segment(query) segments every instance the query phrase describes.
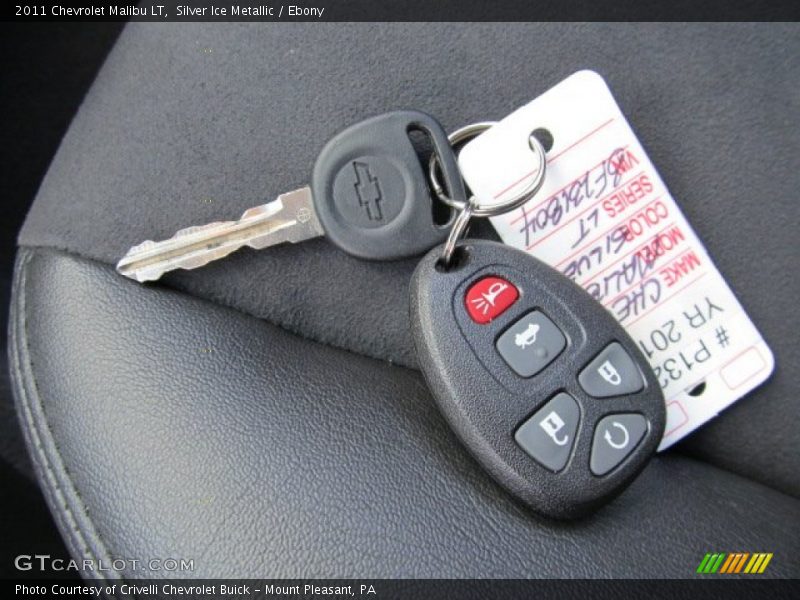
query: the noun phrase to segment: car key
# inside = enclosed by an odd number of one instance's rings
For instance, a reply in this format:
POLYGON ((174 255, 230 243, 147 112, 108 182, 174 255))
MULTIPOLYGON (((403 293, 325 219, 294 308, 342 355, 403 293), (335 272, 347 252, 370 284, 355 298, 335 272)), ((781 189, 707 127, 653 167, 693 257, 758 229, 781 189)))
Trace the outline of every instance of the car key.
MULTIPOLYGON (((539 163, 530 172, 521 192, 490 198, 484 205, 474 197, 462 205, 443 196, 433 163, 430 170, 433 187, 443 200, 460 210, 445 246, 431 250, 421 261, 413 274, 410 295, 412 332, 420 367, 444 416, 465 445, 496 480, 537 512, 556 518, 575 518, 601 506, 622 491, 646 465, 662 438, 666 417, 663 393, 651 369, 630 336, 605 308, 569 278, 528 254, 497 242, 473 240, 459 241, 471 217, 501 214, 527 201, 543 185, 546 169, 545 150, 532 133, 528 144, 539 163)), ((485 123, 465 127, 449 136, 453 143, 464 141, 492 125, 485 123)))
POLYGON ((621 492, 648 462, 662 438, 666 418, 663 393, 648 363, 620 324, 583 289, 556 270, 520 250, 495 242, 468 240, 457 246, 450 269, 440 266, 441 249, 434 249, 422 259, 413 276, 411 290, 411 322, 419 364, 442 412, 464 444, 499 483, 538 512, 556 518, 574 518, 600 506, 621 492))
POLYGON ((225 256, 244 246, 259 249, 286 242, 295 243, 324 235, 343 250, 357 257, 380 260, 391 260, 420 254, 445 239, 449 227, 434 222, 433 199, 422 165, 409 137, 411 131, 422 131, 429 136, 450 195, 463 202, 466 196, 453 151, 440 124, 428 114, 415 111, 396 111, 371 118, 345 129, 324 146, 314 166, 311 185, 279 196, 276 200, 247 210, 238 221, 219 222, 183 229, 167 240, 156 242, 148 240, 132 247, 116 266, 119 273, 141 282, 157 279, 166 272, 176 269, 194 269, 225 256))

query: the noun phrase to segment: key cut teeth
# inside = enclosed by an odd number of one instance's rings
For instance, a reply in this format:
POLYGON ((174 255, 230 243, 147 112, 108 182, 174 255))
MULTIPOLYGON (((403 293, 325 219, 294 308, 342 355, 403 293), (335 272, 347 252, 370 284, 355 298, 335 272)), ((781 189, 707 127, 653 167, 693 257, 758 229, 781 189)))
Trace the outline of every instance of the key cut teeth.
POLYGON ((140 254, 148 250, 157 248, 165 242, 181 238, 199 232, 215 228, 224 223, 222 222, 216 222, 204 225, 187 227, 178 231, 170 238, 161 241, 151 240, 146 240, 130 248, 123 259, 119 261, 118 265, 123 265, 126 259, 136 254, 140 254))
POLYGON ((220 252, 212 253, 213 245, 209 244, 200 248, 193 254, 186 254, 180 255, 182 249, 177 242, 190 241, 193 235, 198 238, 197 243, 201 244, 203 240, 203 233, 225 226, 227 222, 215 222, 204 225, 187 227, 178 231, 171 237, 162 241, 148 240, 144 241, 132 247, 116 265, 117 272, 125 276, 140 282, 152 281, 161 277, 165 273, 176 268, 189 269, 196 268, 224 255, 220 252), (170 260, 169 253, 173 245, 175 246, 174 252, 179 255, 170 260))
POLYGON ((275 201, 246 210, 237 221, 222 221, 181 229, 170 238, 162 241, 147 240, 131 248, 115 267, 122 275, 140 282, 156 280, 167 272, 178 269, 194 269, 226 256, 244 246, 259 249, 281 243, 293 243, 322 235, 322 228, 314 214, 310 189, 303 188, 280 196, 275 201))
POLYGON ((215 222, 204 225, 192 226, 177 231, 173 238, 173 239, 182 237, 190 235, 196 233, 216 228, 225 223, 223 222, 215 222))

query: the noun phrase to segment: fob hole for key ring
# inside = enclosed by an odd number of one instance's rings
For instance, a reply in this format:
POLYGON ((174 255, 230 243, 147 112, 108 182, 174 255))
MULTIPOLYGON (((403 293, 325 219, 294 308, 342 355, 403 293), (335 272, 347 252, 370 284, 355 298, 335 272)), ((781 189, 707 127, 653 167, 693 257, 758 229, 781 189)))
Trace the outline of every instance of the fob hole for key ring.
POLYGON ((434 265, 435 270, 439 273, 449 273, 457 270, 465 263, 468 256, 469 248, 464 246, 457 246, 452 253, 448 264, 443 257, 436 261, 434 265))
MULTIPOLYGON (((417 156, 424 173, 426 171, 430 162, 434 161, 439 165, 439 158, 436 152, 431 135, 428 131, 412 124, 407 130, 407 135, 417 156)), ((439 200, 437 194, 432 194, 432 219, 434 224, 441 227, 445 227, 451 224, 455 215, 455 211, 449 206, 439 200)), ((447 194, 450 194, 445 181, 443 185, 447 194)))

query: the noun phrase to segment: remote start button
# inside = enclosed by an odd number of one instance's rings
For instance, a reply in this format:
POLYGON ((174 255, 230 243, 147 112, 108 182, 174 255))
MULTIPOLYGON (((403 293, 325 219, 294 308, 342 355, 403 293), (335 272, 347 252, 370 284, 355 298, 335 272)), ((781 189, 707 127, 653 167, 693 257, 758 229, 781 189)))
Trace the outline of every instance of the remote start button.
POLYGON ((644 416, 636 413, 627 413, 605 416, 598 424, 595 430, 590 461, 590 469, 594 475, 603 476, 622 462, 636 447, 645 435, 648 429, 648 423, 644 416))
POLYGON ((471 319, 478 324, 487 324, 499 316, 515 303, 519 297, 519 293, 516 287, 508 281, 502 278, 494 276, 488 276, 479 280, 468 289, 465 296, 465 303, 466 309, 471 319))

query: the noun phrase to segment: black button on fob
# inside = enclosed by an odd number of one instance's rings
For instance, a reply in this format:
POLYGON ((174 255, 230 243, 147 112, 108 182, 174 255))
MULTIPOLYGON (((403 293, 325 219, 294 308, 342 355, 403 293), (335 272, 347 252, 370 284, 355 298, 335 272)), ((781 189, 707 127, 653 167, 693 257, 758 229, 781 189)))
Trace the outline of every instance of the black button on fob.
POLYGON ((468 239, 459 245, 454 263, 446 270, 437 264, 442 252, 438 247, 426 255, 415 270, 411 288, 411 323, 420 366, 441 410, 465 446, 500 484, 539 513, 558 518, 573 518, 591 512, 620 493, 646 465, 662 438, 665 422, 664 396, 648 364, 624 329, 596 300, 564 275, 523 252, 495 242, 468 239))

